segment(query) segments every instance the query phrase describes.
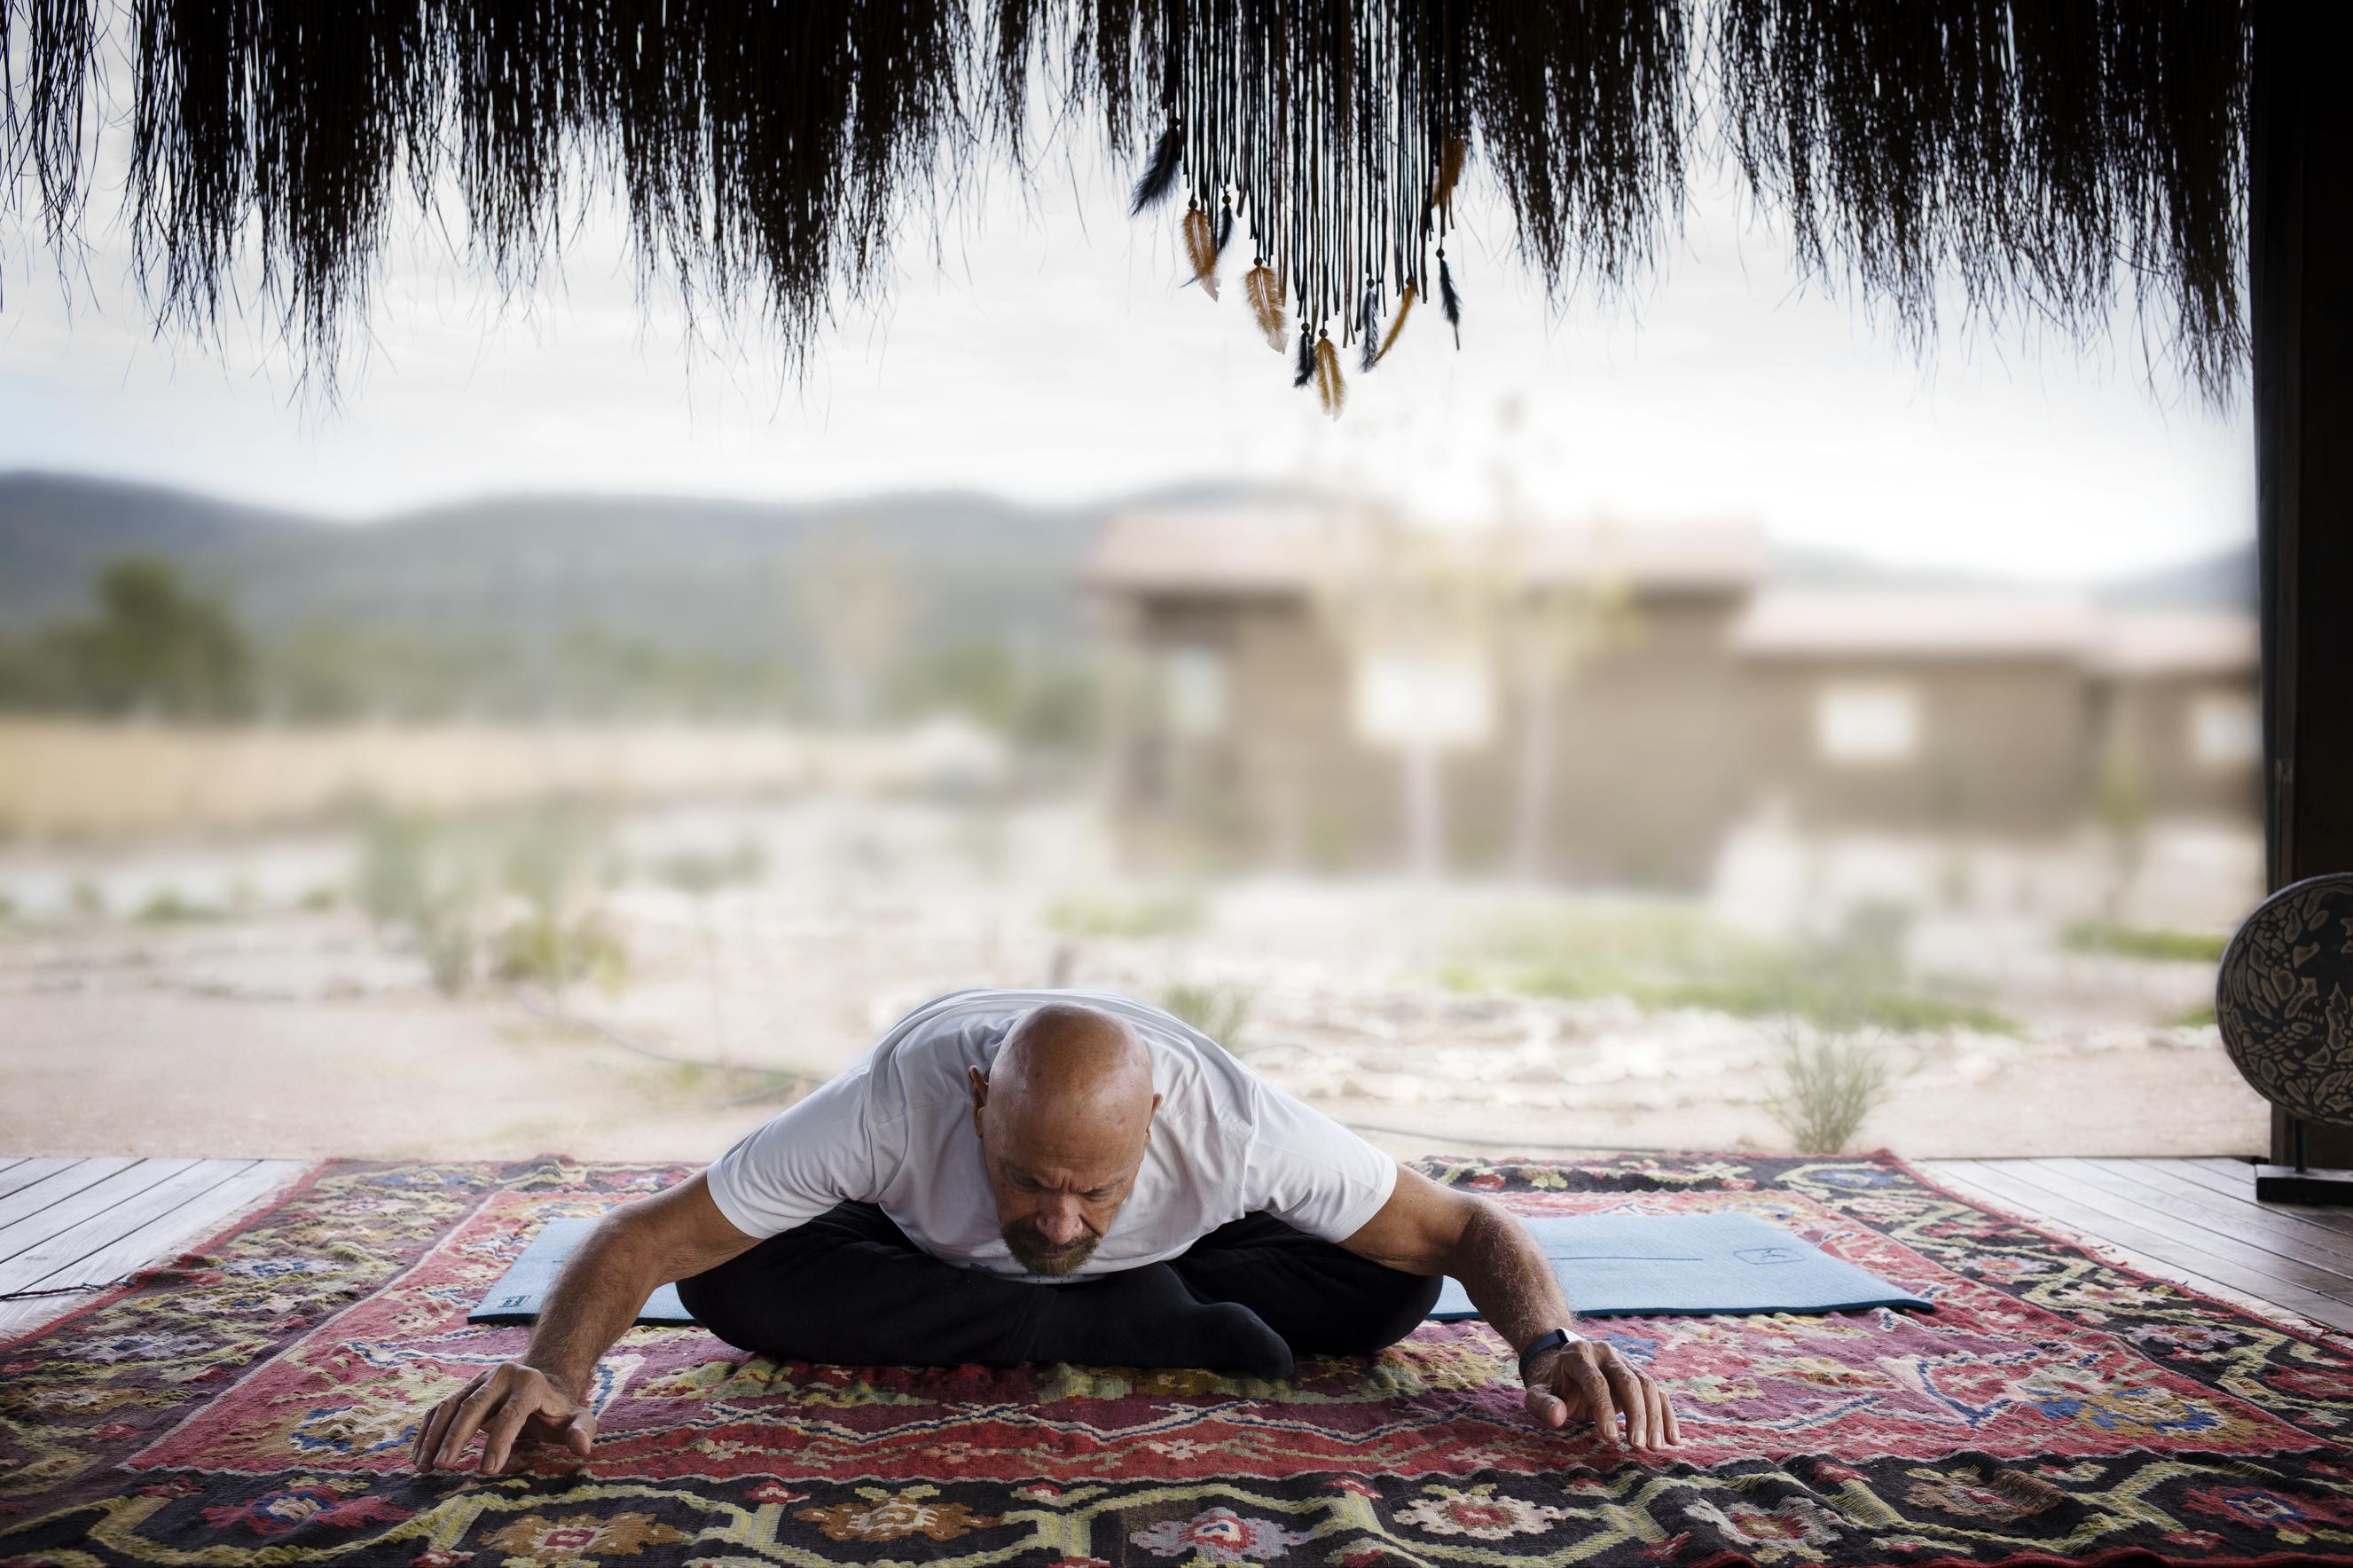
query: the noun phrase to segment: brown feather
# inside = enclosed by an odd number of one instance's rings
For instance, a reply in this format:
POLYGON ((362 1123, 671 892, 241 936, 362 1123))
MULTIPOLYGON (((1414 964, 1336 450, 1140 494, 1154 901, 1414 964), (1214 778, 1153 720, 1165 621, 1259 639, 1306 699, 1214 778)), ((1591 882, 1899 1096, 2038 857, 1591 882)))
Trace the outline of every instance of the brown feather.
POLYGON ((1374 358, 1375 365, 1384 359, 1398 341, 1407 319, 1417 300, 1417 291, 1410 282, 1401 289, 1397 310, 1374 358))
POLYGON ((1444 143, 1437 173, 1437 179, 1431 205, 1451 217, 1451 198, 1467 159, 1467 141, 1461 137, 1450 137, 1444 143))
POLYGON ((1188 207, 1182 220, 1182 237, 1188 262, 1208 296, 1214 300, 1219 298, 1219 285, 1216 272, 1218 253, 1212 221, 1208 214, 1198 206, 1188 207))
POLYGON ((1338 352, 1326 335, 1319 338, 1315 346, 1316 387, 1324 411, 1335 420, 1341 416, 1345 401, 1345 387, 1341 370, 1338 352))
POLYGON ((1282 353, 1288 345, 1282 308, 1283 288, 1279 275, 1261 263, 1246 274, 1244 280, 1245 297, 1256 323, 1264 334, 1271 348, 1282 353))

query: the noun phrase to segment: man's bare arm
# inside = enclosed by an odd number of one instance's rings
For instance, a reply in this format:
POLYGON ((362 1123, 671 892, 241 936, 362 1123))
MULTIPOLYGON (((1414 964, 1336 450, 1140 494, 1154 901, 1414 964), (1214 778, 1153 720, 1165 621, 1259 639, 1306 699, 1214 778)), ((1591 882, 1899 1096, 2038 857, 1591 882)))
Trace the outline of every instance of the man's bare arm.
POLYGON ((658 1287, 715 1267, 743 1253, 758 1241, 729 1223, 712 1199, 701 1173, 661 1193, 608 1212, 565 1263, 545 1300, 524 1356, 481 1374, 436 1406, 421 1425, 411 1455, 421 1471, 456 1463, 478 1430, 484 1436, 480 1470, 487 1475, 502 1469, 518 1438, 560 1439, 584 1458, 593 1443, 595 1418, 584 1402, 596 1363, 632 1323, 646 1300, 658 1287))
MULTIPOLYGON (((1473 1194, 1448 1189, 1401 1164, 1393 1194, 1370 1221, 1341 1243, 1351 1251, 1405 1272, 1458 1279, 1485 1320, 1507 1341, 1515 1356, 1542 1333, 1572 1324, 1572 1310, 1548 1260, 1533 1237, 1509 1211, 1473 1194)), ((1525 1381, 1530 1415, 1548 1426, 1562 1426, 1573 1415, 1589 1417, 1608 1442, 1619 1442, 1618 1418, 1623 1415, 1627 1438, 1637 1447, 1670 1446, 1679 1441, 1678 1423, 1662 1390, 1605 1343, 1588 1340, 1538 1358, 1525 1381)))

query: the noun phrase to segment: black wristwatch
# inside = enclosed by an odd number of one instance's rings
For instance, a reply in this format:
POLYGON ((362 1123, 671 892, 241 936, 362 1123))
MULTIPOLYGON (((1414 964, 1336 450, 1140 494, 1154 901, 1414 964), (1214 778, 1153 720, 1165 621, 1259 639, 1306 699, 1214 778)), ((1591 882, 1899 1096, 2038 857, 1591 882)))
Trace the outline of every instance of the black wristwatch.
POLYGON ((1519 1370, 1523 1383, 1526 1383, 1531 1363, 1542 1355, 1581 1341, 1584 1337, 1566 1328, 1556 1328, 1532 1340, 1519 1354, 1519 1370))

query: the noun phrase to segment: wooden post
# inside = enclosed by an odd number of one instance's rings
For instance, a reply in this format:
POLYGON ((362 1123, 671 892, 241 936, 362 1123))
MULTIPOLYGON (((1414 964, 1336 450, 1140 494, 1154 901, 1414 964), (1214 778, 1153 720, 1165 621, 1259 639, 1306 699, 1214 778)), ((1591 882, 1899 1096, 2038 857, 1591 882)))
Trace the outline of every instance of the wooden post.
MULTIPOLYGON (((2254 15, 2250 139, 2250 281, 2256 446, 2268 882, 2274 889, 2318 873, 2353 869, 2353 98, 2342 86, 2343 47, 2353 33, 2343 8, 2293 0, 2258 0, 2254 15)), ((2305 1124, 2302 1154, 2316 1166, 2353 1166, 2353 1131, 2305 1124)), ((2284 1164, 2296 1161, 2296 1119, 2274 1110, 2272 1159, 2284 1164)))

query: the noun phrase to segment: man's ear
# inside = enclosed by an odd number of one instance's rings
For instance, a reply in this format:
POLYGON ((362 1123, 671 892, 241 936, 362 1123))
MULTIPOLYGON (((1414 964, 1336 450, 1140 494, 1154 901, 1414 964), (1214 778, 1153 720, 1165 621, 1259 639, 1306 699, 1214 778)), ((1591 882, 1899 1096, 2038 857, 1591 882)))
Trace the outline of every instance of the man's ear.
POLYGON ((988 1085, 987 1077, 978 1067, 967 1067, 968 1084, 973 1104, 973 1117, 976 1131, 981 1130, 981 1114, 987 1100, 988 1085))

